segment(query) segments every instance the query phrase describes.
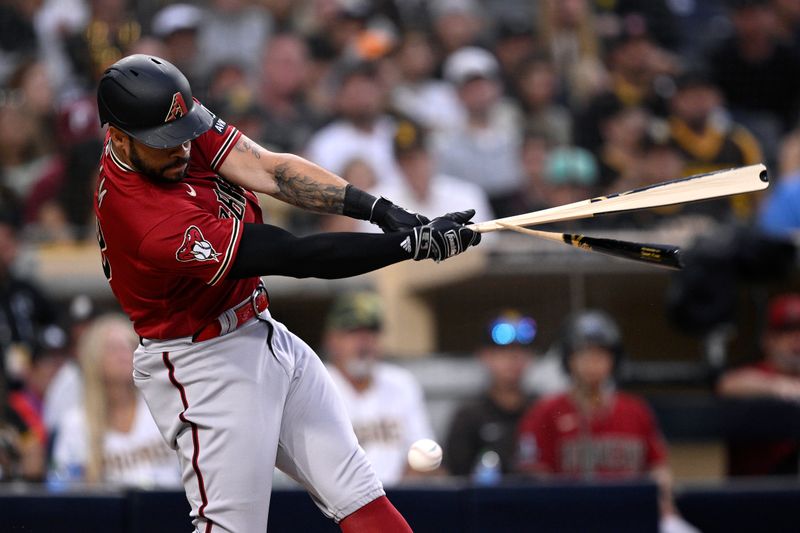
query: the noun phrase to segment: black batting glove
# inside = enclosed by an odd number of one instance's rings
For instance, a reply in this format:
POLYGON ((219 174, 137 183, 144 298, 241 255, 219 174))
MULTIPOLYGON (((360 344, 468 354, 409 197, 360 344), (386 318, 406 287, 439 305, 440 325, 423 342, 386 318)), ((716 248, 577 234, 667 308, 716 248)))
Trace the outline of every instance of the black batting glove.
POLYGON ((449 213, 437 218, 425 225, 415 227, 409 242, 410 246, 409 250, 413 259, 418 261, 429 258, 433 259, 437 263, 461 253, 471 246, 477 245, 481 239, 481 235, 465 227, 475 213, 474 209, 460 212, 449 213))
POLYGON ((394 204, 390 201, 381 196, 374 204, 371 211, 369 221, 374 224, 378 225, 384 233, 390 233, 412 229, 418 226, 428 224, 430 221, 427 217, 407 210, 394 204))

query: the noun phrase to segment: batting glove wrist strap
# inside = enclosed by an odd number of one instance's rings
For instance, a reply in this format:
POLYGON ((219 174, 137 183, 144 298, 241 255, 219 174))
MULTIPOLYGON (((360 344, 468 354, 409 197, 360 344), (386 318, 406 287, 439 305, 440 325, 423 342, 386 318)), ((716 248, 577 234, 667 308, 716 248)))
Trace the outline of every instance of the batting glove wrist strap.
POLYGON ((418 226, 428 224, 430 221, 427 217, 411 212, 394 204, 384 197, 379 197, 373 205, 369 221, 377 225, 386 233, 408 230, 418 226))
POLYGON ((372 195, 349 184, 345 188, 342 214, 349 217, 361 220, 371 220, 373 209, 378 199, 372 195))

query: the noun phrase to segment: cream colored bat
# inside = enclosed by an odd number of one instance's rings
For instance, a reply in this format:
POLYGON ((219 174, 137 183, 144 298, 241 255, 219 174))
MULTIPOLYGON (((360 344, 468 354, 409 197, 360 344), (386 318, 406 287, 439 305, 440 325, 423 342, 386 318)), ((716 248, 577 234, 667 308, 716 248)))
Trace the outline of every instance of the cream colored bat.
POLYGON ((748 166, 695 175, 656 184, 620 193, 598 197, 528 213, 469 225, 471 230, 483 233, 505 229, 503 224, 517 226, 529 226, 592 217, 597 215, 622 212, 685 203, 762 190, 769 186, 769 179, 766 168, 762 163, 748 166))

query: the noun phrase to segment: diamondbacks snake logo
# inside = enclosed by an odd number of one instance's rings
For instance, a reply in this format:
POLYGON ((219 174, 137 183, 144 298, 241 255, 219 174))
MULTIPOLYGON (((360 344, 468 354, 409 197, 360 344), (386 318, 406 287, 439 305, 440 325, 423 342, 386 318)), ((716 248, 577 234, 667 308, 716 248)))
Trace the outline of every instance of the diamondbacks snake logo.
POLYGON ((205 239, 201 231, 194 224, 185 230, 183 242, 176 253, 176 259, 181 262, 196 261, 217 261, 220 254, 216 252, 210 242, 205 239))

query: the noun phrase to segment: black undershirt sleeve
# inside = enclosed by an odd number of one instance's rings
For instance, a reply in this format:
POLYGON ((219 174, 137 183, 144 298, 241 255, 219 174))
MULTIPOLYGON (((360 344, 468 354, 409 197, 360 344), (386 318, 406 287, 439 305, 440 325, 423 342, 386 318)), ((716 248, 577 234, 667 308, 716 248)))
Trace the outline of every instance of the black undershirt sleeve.
POLYGON ((385 234, 353 233, 326 233, 297 237, 278 227, 266 224, 246 223, 244 228, 236 257, 227 278, 240 279, 254 276, 279 275, 297 278, 315 277, 325 279, 334 279, 360 275, 410 258, 410 254, 400 244, 412 233, 408 231, 385 234))

